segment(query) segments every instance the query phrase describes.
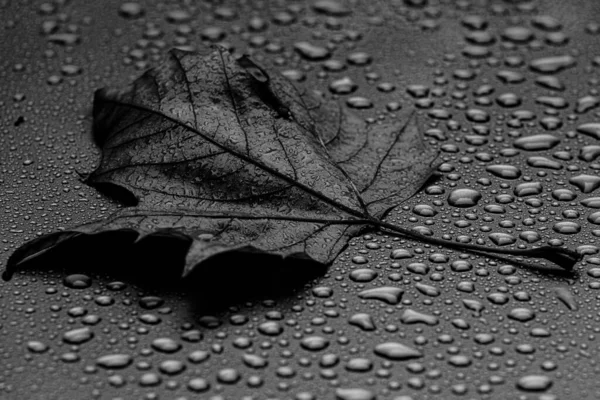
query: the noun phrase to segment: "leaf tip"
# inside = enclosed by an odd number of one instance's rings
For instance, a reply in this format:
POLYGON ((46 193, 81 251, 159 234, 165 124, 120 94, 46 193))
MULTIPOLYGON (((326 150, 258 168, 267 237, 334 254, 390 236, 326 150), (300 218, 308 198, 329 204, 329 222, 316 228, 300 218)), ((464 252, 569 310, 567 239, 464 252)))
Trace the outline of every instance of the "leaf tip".
POLYGON ((13 275, 12 271, 7 267, 3 272, 1 276, 2 280, 7 281, 11 280, 13 275))
POLYGON ((547 260, 568 271, 572 271, 574 267, 583 257, 583 255, 571 249, 562 247, 554 247, 544 246, 546 247, 541 247, 535 250, 535 255, 539 257, 547 260))

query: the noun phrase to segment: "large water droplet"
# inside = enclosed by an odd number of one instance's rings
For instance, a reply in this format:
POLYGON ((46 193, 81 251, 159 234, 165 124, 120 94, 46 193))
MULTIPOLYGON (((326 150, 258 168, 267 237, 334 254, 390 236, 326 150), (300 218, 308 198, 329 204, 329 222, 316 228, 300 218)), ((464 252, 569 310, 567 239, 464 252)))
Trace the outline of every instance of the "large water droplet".
POLYGON ((337 388, 335 392, 336 398, 338 400, 375 400, 376 398, 375 394, 367 389, 359 388, 337 388))
POLYGON ((543 391, 547 390, 551 387, 553 383, 551 379, 547 376, 543 375, 527 375, 520 378, 517 382, 517 388, 526 391, 543 391))
POLYGON ((582 124, 577 127, 577 131, 580 133, 587 135, 595 139, 600 139, 600 123, 596 122, 592 122, 594 123, 588 123, 582 124))
POLYGON ((530 63, 530 67, 532 71, 539 73, 552 74, 563 70, 570 67, 574 66, 576 62, 572 56, 568 55, 564 55, 562 56, 556 56, 540 58, 534 60, 530 63))
POLYGON ((422 353, 415 349, 401 343, 395 342, 388 342, 377 345, 374 350, 375 354, 384 358, 396 361, 402 361, 422 357, 422 353))
POLYGON ((456 189, 451 192, 448 197, 448 204, 455 207, 465 208, 475 206, 482 197, 481 193, 476 190, 468 188, 459 188, 461 189, 456 189))
POLYGON ((398 304, 404 291, 401 288, 389 286, 380 287, 369 289, 362 291, 358 294, 359 297, 365 299, 373 299, 382 301, 392 305, 398 304))
POLYGON ((593 175, 582 174, 573 177, 569 179, 569 182, 578 188, 584 193, 591 193, 600 186, 600 177, 593 175))
POLYGON ((549 134, 535 134, 537 135, 528 136, 517 139, 514 143, 514 147, 524 150, 529 151, 534 151, 547 150, 552 148, 556 146, 560 141, 557 137, 549 134))
POLYGON ((376 329, 373 319, 369 314, 363 313, 358 313, 352 315, 349 319, 349 324, 356 326, 365 331, 372 331, 376 329))
POLYGON ((86 275, 80 274, 72 274, 65 277, 63 281, 64 285, 70 288, 77 289, 84 289, 90 287, 92 283, 92 281, 90 277, 86 275))
POLYGON ((512 165, 508 164, 497 164, 495 165, 491 165, 486 168, 486 172, 487 171, 498 177, 505 179, 516 179, 520 177, 521 173, 520 169, 512 165))
POLYGON ((63 336, 63 342, 71 344, 81 344, 86 342, 90 340, 94 337, 94 333, 89 328, 85 327, 86 328, 80 328, 68 331, 63 336))
POLYGON ((124 354, 110 354, 112 355, 107 355, 99 357, 96 361, 97 365, 104 368, 111 369, 119 369, 127 367, 133 361, 130 355, 124 354))
POLYGON ((327 48, 315 45, 308 42, 302 41, 294 44, 294 48, 298 54, 299 54, 304 58, 312 61, 321 60, 325 59, 329 57, 331 53, 327 48))
POLYGON ((400 318, 401 322, 407 324, 411 324, 422 323, 428 325, 437 325, 439 321, 437 317, 410 309, 405 309, 403 313, 400 318))
POLYGON ((508 315, 509 318, 520 322, 526 322, 531 320, 535 318, 535 313, 531 309, 525 308, 515 308, 510 311, 508 315))

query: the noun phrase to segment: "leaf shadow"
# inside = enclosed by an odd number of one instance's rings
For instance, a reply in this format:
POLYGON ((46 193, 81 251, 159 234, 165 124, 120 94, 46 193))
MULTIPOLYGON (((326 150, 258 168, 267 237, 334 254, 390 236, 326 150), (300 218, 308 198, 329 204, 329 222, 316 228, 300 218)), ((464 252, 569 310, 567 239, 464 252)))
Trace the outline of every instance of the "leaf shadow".
POLYGON ((160 294, 178 292, 187 303, 185 308, 194 316, 221 312, 237 304, 268 299, 278 302, 292 297, 309 283, 324 275, 327 269, 325 265, 304 259, 282 258, 274 255, 239 253, 232 252, 219 255, 205 261, 186 277, 182 277, 184 259, 190 242, 177 237, 163 236, 150 236, 136 242, 137 233, 124 231, 113 232, 75 238, 70 243, 58 246, 42 256, 26 262, 26 267, 20 270, 22 274, 45 272, 50 269, 62 273, 92 273, 104 276, 106 281, 119 280, 132 285, 143 291, 160 294))

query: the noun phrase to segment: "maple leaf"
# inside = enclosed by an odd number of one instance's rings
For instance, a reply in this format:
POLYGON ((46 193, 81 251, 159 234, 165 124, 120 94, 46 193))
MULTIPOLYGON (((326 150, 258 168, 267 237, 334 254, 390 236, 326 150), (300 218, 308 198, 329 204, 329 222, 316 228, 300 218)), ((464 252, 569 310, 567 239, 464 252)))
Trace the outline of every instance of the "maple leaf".
POLYGON ((386 214, 420 189, 435 169, 436 151, 423 141, 414 112, 402 123, 367 124, 332 101, 298 90, 292 83, 275 73, 269 73, 245 56, 237 60, 224 50, 218 50, 206 57, 173 49, 163 64, 146 72, 123 91, 114 92, 103 89, 96 92, 94 102, 94 139, 103 151, 100 164, 85 180, 98 188, 117 187, 134 197, 136 205, 122 209, 108 218, 37 238, 23 245, 10 258, 3 277, 8 278, 19 265, 82 236, 111 232, 135 232, 140 240, 149 236, 179 237, 189 242, 183 275, 214 255, 234 251, 259 252, 287 256, 306 257, 325 264, 333 261, 351 238, 368 228, 375 228, 433 244, 481 253, 498 253, 546 258, 569 270, 580 257, 570 249, 545 247, 518 250, 463 244, 426 236, 384 221, 386 214))

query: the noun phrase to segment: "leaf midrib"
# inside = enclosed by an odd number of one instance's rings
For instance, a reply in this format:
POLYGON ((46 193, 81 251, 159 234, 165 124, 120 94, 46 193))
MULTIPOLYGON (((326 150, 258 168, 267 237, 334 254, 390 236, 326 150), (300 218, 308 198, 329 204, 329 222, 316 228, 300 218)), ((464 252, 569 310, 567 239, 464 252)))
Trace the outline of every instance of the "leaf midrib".
POLYGON ((204 134, 195 127, 190 126, 175 118, 165 114, 161 111, 137 104, 125 102, 103 96, 100 100, 114 105, 128 107, 142 111, 148 112, 166 119, 179 126, 192 132, 213 145, 234 156, 265 171, 266 172, 283 180, 289 184, 298 188, 310 195, 325 203, 354 217, 376 220, 372 217, 364 214, 360 211, 351 208, 334 200, 315 190, 274 169, 259 162, 239 152, 224 145, 204 134))

